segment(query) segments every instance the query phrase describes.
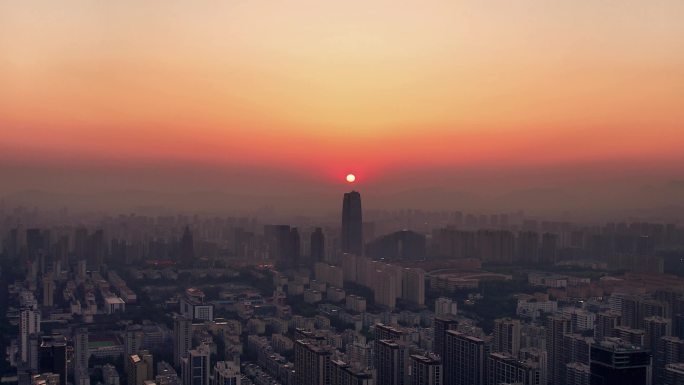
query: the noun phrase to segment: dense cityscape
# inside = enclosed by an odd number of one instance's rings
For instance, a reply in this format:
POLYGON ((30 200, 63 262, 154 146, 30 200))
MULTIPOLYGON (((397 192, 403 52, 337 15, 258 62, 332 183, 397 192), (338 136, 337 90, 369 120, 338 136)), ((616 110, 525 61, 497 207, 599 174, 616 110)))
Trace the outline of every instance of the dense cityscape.
POLYGON ((51 212, 22 207, 1 209, 2 257, 2 382, 23 385, 251 385, 483 385, 682 384, 684 377, 684 233, 681 224, 638 221, 599 224, 544 220, 521 212, 493 214, 408 210, 363 212, 360 192, 344 193, 340 218, 294 218, 287 224, 269 222, 257 217, 76 215, 65 209, 51 212))
POLYGON ((115 0, 0 0, 0 385, 684 385, 684 0, 115 0))

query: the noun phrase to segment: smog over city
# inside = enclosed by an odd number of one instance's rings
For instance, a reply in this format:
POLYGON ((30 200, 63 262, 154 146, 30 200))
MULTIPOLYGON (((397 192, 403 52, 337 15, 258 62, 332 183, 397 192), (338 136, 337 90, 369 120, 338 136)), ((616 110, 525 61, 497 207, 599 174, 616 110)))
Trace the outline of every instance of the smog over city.
POLYGON ((0 383, 12 385, 627 385, 675 385, 684 381, 684 1, 538 1, 370 0, 71 1, 5 0, 0 1, 0 353, 0 383))

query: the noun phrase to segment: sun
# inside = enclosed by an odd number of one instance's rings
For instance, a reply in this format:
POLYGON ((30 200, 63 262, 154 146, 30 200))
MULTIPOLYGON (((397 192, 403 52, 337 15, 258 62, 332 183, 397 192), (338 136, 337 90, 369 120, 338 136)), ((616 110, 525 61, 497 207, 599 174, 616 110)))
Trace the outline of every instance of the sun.
POLYGON ((356 179, 355 175, 353 174, 348 174, 346 177, 346 181, 350 183, 353 183, 356 179))

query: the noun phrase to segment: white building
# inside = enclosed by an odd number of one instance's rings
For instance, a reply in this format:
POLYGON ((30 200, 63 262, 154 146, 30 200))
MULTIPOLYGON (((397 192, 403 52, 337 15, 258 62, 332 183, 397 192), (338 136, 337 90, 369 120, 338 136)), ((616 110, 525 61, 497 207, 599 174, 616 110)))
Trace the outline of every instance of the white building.
POLYGON ((22 362, 28 362, 28 343, 29 335, 36 333, 40 333, 41 329, 40 330, 41 315, 40 311, 35 308, 22 309, 20 316, 21 316, 20 324, 21 342, 21 354, 22 362))

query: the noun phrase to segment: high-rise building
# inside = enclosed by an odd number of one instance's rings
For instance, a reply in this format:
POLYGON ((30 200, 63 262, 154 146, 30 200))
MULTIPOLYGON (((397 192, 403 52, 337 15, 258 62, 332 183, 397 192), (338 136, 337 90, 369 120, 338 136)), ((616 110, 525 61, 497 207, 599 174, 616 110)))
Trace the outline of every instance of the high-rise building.
POLYGON ((444 384, 455 385, 485 385, 485 370, 487 351, 487 342, 483 339, 467 335, 455 330, 450 330, 446 332, 443 362, 444 374, 444 384))
POLYGON ((310 242, 311 263, 321 262, 325 262, 325 237, 322 228, 318 227, 311 233, 310 242))
POLYGON ((397 282, 397 278, 393 271, 386 269, 378 269, 373 272, 373 280, 372 287, 374 295, 374 300, 376 304, 393 310, 396 307, 397 287, 401 287, 401 283, 397 282))
POLYGON ((661 338, 665 336, 671 336, 671 321, 672 320, 657 316, 652 316, 644 319, 645 342, 644 347, 649 349, 653 352, 658 351, 658 344, 661 338))
POLYGON ((536 363, 539 370, 539 383, 543 385, 548 383, 548 377, 547 373, 548 367, 548 354, 545 349, 535 348, 521 348, 519 355, 519 359, 524 361, 536 363))
POLYGON ((663 383, 663 377, 665 374, 665 367, 670 364, 678 363, 684 361, 684 340, 673 336, 660 337, 661 338, 658 344, 658 350, 653 353, 653 370, 656 379, 655 384, 663 383))
POLYGON ((542 263, 546 265, 553 265, 556 263, 558 256, 558 235, 551 233, 544 233, 542 236, 540 254, 540 258, 542 263))
POLYGON ((432 355, 410 355, 411 369, 411 385, 443 385, 443 369, 442 364, 439 358, 432 355))
POLYGON ((155 383, 158 385, 182 385, 182 382, 176 371, 171 364, 165 361, 162 361, 157 364, 157 374, 155 377, 155 383))
POLYGON ((46 307, 52 307, 54 304, 54 298, 55 284, 53 279, 52 274, 45 274, 42 279, 43 291, 43 299, 42 304, 46 307))
POLYGON ((571 323, 571 328, 573 332, 582 332, 591 330, 595 330, 596 315, 592 312, 588 311, 584 309, 573 307, 567 307, 562 310, 562 314, 566 317, 570 319, 571 323))
POLYGON ((539 263, 539 236, 537 232, 533 231, 523 231, 518 234, 516 243, 517 247, 516 248, 517 258, 518 262, 525 264, 535 264, 539 263))
POLYGON ((87 242, 87 248, 86 257, 87 263, 90 268, 94 270, 98 270, 104 261, 104 257, 106 248, 105 243, 104 237, 104 233, 102 229, 98 229, 89 236, 87 242))
POLYGON ((435 317, 433 323, 433 349, 435 353, 439 355, 444 362, 444 350, 445 346, 444 342, 446 337, 446 332, 449 330, 454 330, 458 327, 458 322, 454 319, 449 318, 435 317))
POLYGON ((588 365, 576 362, 573 362, 566 365, 565 385, 590 385, 590 377, 591 375, 590 366, 588 365))
POLYGON ((406 331, 402 328, 389 325, 381 323, 374 324, 374 341, 385 340, 396 340, 404 342, 408 341, 408 336, 406 331))
POLYGON ((290 249, 287 254, 288 254, 288 260, 283 262, 286 262, 286 266, 290 266, 297 267, 301 264, 301 239, 297 228, 292 228, 290 231, 290 240, 289 245, 290 249))
POLYGON ((678 313, 674 315, 673 314, 672 323, 672 332, 674 336, 676 336, 680 338, 684 338, 684 314, 682 313, 678 313))
POLYGON ((613 337, 615 328, 620 325, 620 321, 621 317, 620 313, 615 311, 605 311, 603 312, 599 312, 596 317, 596 323, 594 331, 594 337, 596 341, 600 343, 604 338, 609 337, 613 337))
POLYGON ((209 321, 213 321, 213 316, 214 304, 205 301, 205 294, 201 289, 193 287, 186 289, 184 294, 180 299, 180 310, 182 315, 190 320, 209 321))
POLYGON ((353 191, 344 194, 342 214, 341 248, 343 253, 349 253, 359 255, 363 255, 363 237, 362 214, 361 196, 358 192, 353 191))
POLYGON ((136 324, 127 326, 124 336, 124 355, 128 356, 136 354, 142 349, 144 339, 144 335, 143 331, 142 326, 136 324))
POLYGON ((449 317, 457 315, 457 302, 449 298, 444 297, 440 297, 435 300, 435 317, 449 317))
POLYGON ((619 338, 633 345, 638 346, 645 346, 646 336, 644 330, 640 329, 635 329, 625 326, 619 326, 614 329, 615 337, 619 338))
POLYGON ((22 362, 29 363, 29 336, 32 334, 40 333, 41 314, 40 311, 35 308, 24 308, 20 314, 21 318, 20 322, 21 344, 21 356, 22 362))
POLYGON ((656 384, 661 382, 664 374, 664 369, 658 353, 662 350, 660 346, 663 342, 662 338, 664 337, 671 336, 671 320, 656 316, 644 318, 644 326, 645 332, 644 347, 650 349, 653 358, 652 383, 656 384))
POLYGON ((109 364, 105 364, 102 368, 102 380, 105 385, 120 385, 120 379, 119 374, 114 365, 109 364))
POLYGON ((154 374, 153 357, 148 351, 140 351, 140 352, 129 356, 126 358, 125 367, 128 385, 144 385, 147 381, 154 380, 154 374))
POLYGON ((51 372, 59 375, 60 380, 60 384, 66 384, 67 376, 67 338, 60 334, 54 334, 50 336, 42 336, 41 343, 39 349, 39 370, 42 372, 51 372))
POLYGON ((173 331, 174 341, 173 353, 174 357, 174 362, 177 367, 181 367, 182 358, 184 358, 192 347, 192 324, 190 320, 178 314, 174 319, 174 327, 173 331))
POLYGON ((375 344, 376 348, 375 352, 376 362, 376 385, 407 385, 409 377, 408 368, 409 368, 408 355, 408 346, 403 342, 395 340, 380 340, 375 344))
POLYGON ((684 363, 672 363, 674 364, 669 364, 665 367, 663 385, 679 385, 684 384, 684 363))
POLYGON ((210 347, 206 344, 201 344, 195 349, 190 350, 186 356, 181 361, 183 385, 209 385, 210 373, 210 347))
POLYGON ((425 273, 422 269, 414 268, 403 268, 402 291, 402 299, 419 306, 423 306, 425 302, 425 273))
POLYGON ((505 353, 494 352, 489 355, 487 365, 487 385, 509 384, 532 385, 545 385, 540 382, 542 378, 539 364, 531 361, 522 361, 509 354, 505 353))
POLYGON ((521 333, 521 325, 520 320, 517 320, 509 318, 502 318, 494 321, 493 344, 493 351, 506 353, 517 356, 520 349, 521 333))
POLYGON ((301 339, 296 341, 294 347, 295 363, 295 383, 299 385, 326 385, 330 384, 331 368, 331 357, 333 348, 324 343, 307 339, 301 339))
POLYGON ((214 380, 212 385, 241 385, 241 375, 240 366, 236 362, 230 361, 218 361, 214 366, 214 380))
POLYGON ((330 385, 375 385, 372 373, 364 368, 351 365, 343 361, 333 359, 331 362, 331 366, 330 385))
POLYGON ((188 266, 193 265, 195 257, 194 238, 189 226, 186 226, 183 233, 181 240, 180 245, 181 262, 188 266))
POLYGON ((591 351, 591 362, 590 366, 591 376, 590 385, 596 385, 618 384, 623 385, 648 385, 651 381, 651 356, 648 350, 628 344, 621 340, 612 338, 603 341, 599 344, 593 344, 591 351))
POLYGON ((591 347, 595 341, 592 337, 586 337, 580 334, 567 334, 563 336, 562 345, 562 360, 561 365, 576 362, 588 365, 590 364, 590 355, 591 347))
POLYGON ((571 321, 567 318, 562 316, 554 315, 548 317, 546 321, 546 349, 548 353, 548 381, 552 384, 561 384, 565 373, 565 366, 563 362, 563 336, 571 332, 571 321))
POLYGON ((425 235, 409 230, 401 230, 377 238, 367 243, 365 247, 366 255, 374 259, 384 259, 389 261, 398 260, 424 260, 426 253, 426 239, 425 235))
POLYGON ((90 379, 88 370, 89 356, 90 356, 88 343, 89 339, 88 328, 77 328, 74 334, 74 378, 76 385, 90 385, 90 379))

